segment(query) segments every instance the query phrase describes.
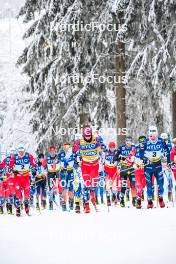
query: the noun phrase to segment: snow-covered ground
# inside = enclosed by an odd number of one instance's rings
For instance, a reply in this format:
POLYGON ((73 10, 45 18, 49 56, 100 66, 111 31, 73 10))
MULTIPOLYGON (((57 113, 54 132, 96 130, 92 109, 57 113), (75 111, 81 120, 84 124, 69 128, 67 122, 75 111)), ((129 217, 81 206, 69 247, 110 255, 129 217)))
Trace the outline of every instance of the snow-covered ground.
POLYGON ((73 212, 69 213, 64 213, 59 210, 49 211, 42 211, 41 215, 36 215, 35 211, 31 217, 25 216, 20 218, 4 215, 0 217, 0 263, 5 264, 17 263, 19 264, 46 263, 50 264, 55 263, 67 264, 68 263, 77 264, 82 263, 86 264, 95 263, 107 264, 108 263, 112 264, 120 263, 161 264, 166 262, 170 264, 175 263, 176 255, 175 247, 176 227, 175 218, 176 220, 176 208, 165 208, 163 209, 157 208, 150 210, 138 210, 131 208, 117 208, 111 207, 109 213, 105 205, 98 213, 92 211, 92 213, 87 215, 83 214, 78 215, 73 212))

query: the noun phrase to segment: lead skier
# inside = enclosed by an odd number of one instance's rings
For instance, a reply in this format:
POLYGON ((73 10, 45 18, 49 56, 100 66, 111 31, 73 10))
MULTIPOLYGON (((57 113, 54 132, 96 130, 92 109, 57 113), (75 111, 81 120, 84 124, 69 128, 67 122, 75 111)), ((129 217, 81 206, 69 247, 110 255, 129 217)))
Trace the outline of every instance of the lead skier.
POLYGON ((90 213, 90 209, 89 204, 90 199, 96 210, 97 210, 96 206, 95 189, 96 188, 98 183, 99 165, 99 159, 98 161, 99 156, 101 143, 101 139, 98 137, 93 135, 91 127, 88 125, 83 126, 83 131, 82 138, 76 141, 74 145, 74 150, 77 155, 77 157, 80 157, 81 165, 82 176, 84 181, 85 186, 83 192, 83 204, 85 212, 86 213, 90 213))

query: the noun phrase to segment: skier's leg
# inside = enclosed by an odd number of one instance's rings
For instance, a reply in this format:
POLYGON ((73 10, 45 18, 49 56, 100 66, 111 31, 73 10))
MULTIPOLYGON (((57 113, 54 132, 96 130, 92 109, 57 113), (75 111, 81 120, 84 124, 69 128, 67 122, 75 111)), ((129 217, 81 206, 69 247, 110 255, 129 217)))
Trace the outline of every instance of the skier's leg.
POLYGON ((15 191, 14 180, 14 176, 11 174, 9 174, 8 181, 9 192, 8 203, 9 204, 8 209, 8 214, 12 214, 13 212, 12 213, 12 209, 14 202, 14 197, 15 191))
POLYGON ((0 184, 0 214, 3 214, 4 210, 3 210, 5 202, 5 193, 3 183, 2 181, 0 184))
POLYGON ((60 173, 60 182, 62 189, 62 203, 61 201, 62 206, 62 210, 65 211, 66 211, 66 205, 67 197, 67 193, 68 177, 68 171, 61 170, 60 173))
POLYGON ((104 198, 104 189, 105 185, 104 176, 103 170, 101 173, 100 171, 99 182, 99 187, 100 193, 101 203, 104 203, 103 196, 104 198))
POLYGON ((155 175, 157 183, 158 190, 158 194, 156 195, 158 195, 157 199, 159 199, 160 208, 161 207, 165 207, 165 204, 163 200, 164 188, 164 178, 162 168, 162 166, 157 166, 155 169, 154 175, 155 175))
POLYGON ((54 173, 50 172, 49 171, 47 176, 48 182, 49 196, 49 209, 52 210, 53 210, 53 206, 54 192, 53 185, 54 177, 54 173))
POLYGON ((24 175, 22 175, 23 182, 24 198, 24 202, 26 214, 29 214, 30 204, 29 200, 30 198, 30 176, 24 175))
POLYGON ((152 167, 145 167, 144 171, 145 173, 146 182, 147 186, 147 194, 148 204, 147 208, 153 208, 153 203, 152 199, 153 195, 152 185, 153 169, 152 167))
POLYGON ((46 204, 47 192, 46 179, 43 179, 41 185, 41 192, 42 198, 41 202, 43 209, 46 209, 46 204))
POLYGON ((40 207, 39 203, 40 191, 41 182, 36 182, 36 209, 39 209, 40 207))
POLYGON ((68 192, 69 202, 69 206, 70 210, 73 210, 74 204, 74 189, 73 185, 74 181, 74 175, 73 170, 69 170, 68 173, 68 192))
POLYGON ((128 176, 127 172, 127 168, 125 167, 121 167, 120 175, 121 185, 120 205, 121 207, 125 207, 125 204, 124 199, 127 186, 127 174, 128 176))
POLYGON ((81 167, 82 175, 84 182, 85 188, 84 186, 83 193, 83 204, 85 212, 88 213, 90 212, 89 204, 90 196, 91 178, 90 177, 91 165, 89 163, 83 162, 82 161, 81 167))

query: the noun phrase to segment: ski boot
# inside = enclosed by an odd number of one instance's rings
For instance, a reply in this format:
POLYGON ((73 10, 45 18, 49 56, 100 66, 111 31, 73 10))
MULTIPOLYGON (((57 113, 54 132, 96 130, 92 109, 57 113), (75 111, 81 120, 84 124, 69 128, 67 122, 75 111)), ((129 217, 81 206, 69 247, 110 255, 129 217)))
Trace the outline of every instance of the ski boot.
POLYGON ((62 202, 62 210, 63 212, 67 211, 66 204, 65 202, 62 202))
POLYGON ((53 201, 49 201, 49 210, 53 210, 53 201))
POLYGON ((38 201, 36 204, 36 210, 39 211, 40 211, 40 207, 38 201))
POLYGON ((73 198, 69 198, 69 209, 72 210, 74 209, 74 199, 73 198))
POLYGON ((84 212, 86 213, 90 213, 90 210, 89 203, 85 203, 87 204, 84 204, 84 212))
POLYGON ((124 198, 121 198, 120 203, 120 207, 124 208, 125 206, 124 198))
POLYGON ((28 203, 25 203, 25 211, 28 216, 29 214, 29 212, 30 208, 28 203))
POLYGON ((137 209, 141 209, 142 208, 141 204, 141 200, 142 199, 138 198, 136 203, 136 207, 137 209))
POLYGON ((120 203, 120 192, 118 192, 117 195, 117 199, 120 203))
POLYGON ((115 207, 117 204, 117 197, 116 193, 113 193, 112 198, 112 202, 113 200, 115 207))
POLYGON ((0 214, 3 214, 3 206, 0 206, 0 214))
POLYGON ((34 199, 32 195, 30 198, 30 205, 33 209, 34 205, 34 199))
POLYGON ((107 206, 111 206, 111 203, 110 196, 107 196, 107 206))
POLYGON ((97 196, 95 198, 97 206, 99 204, 98 197, 97 196))
POLYGON ((152 196, 152 200, 155 201, 155 194, 153 192, 152 196))
POLYGON ((47 205, 46 204, 46 200, 42 200, 41 206, 42 204, 42 209, 46 209, 47 205))
POLYGON ((118 200, 117 202, 117 197, 114 201, 114 205, 117 206, 118 200))
POLYGON ((8 209, 7 213, 10 215, 12 215, 13 214, 12 209, 12 204, 9 203, 8 205, 8 209))
POLYGON ((132 197, 132 203, 133 207, 136 207, 136 197, 132 197))
POLYGON ((8 212, 9 207, 9 203, 6 203, 6 211, 8 212))
POLYGON ((165 206, 165 202, 164 204, 163 197, 161 196, 157 199, 159 199, 159 204, 161 208, 164 208, 165 206))
POLYGON ((129 194, 126 194, 126 202, 129 202, 130 199, 129 194))
POLYGON ((171 202, 172 200, 172 191, 169 191, 168 194, 168 201, 171 202))
POLYGON ((113 192, 112 197, 112 201, 113 203, 116 199, 116 196, 113 192))
POLYGON ((147 210, 148 209, 152 209, 153 207, 153 203, 152 199, 150 200, 148 200, 147 210))
POLYGON ((96 205, 96 200, 93 196, 91 199, 91 201, 92 203, 96 212, 98 212, 97 203, 96 205))
POLYGON ((104 204, 104 200, 102 196, 101 199, 101 204, 104 204))
POLYGON ((80 211, 80 206, 79 202, 76 202, 75 205, 75 213, 78 213, 79 215, 80 211))
POLYGON ((16 216, 19 217, 21 216, 21 209, 22 208, 18 207, 16 209, 16 216))

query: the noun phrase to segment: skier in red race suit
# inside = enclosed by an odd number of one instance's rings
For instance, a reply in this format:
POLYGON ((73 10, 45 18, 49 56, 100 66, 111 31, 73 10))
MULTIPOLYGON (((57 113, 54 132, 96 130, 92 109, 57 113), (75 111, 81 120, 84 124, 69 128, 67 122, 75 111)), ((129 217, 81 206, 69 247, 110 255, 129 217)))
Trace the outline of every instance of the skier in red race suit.
POLYGON ((100 151, 101 142, 102 138, 93 135, 91 127, 87 125, 83 127, 83 134, 81 139, 79 139, 75 142, 73 150, 77 153, 77 157, 81 162, 81 166, 82 176, 84 181, 83 202, 85 213, 89 213, 90 212, 89 201, 91 198, 91 201, 95 208, 96 209, 95 189, 98 183, 99 167, 99 161, 98 159, 100 151))
POLYGON ((33 156, 27 152, 26 152, 24 147, 21 144, 17 149, 17 153, 11 158, 9 167, 13 170, 14 174, 15 194, 16 215, 19 216, 21 215, 21 201, 20 203, 21 191, 25 192, 24 193, 24 202, 26 214, 30 215, 29 214, 29 207, 30 187, 30 169, 31 169, 36 166, 36 164, 33 156))
POLYGON ((15 186, 14 183, 14 175, 11 169, 9 169, 10 161, 13 156, 15 152, 15 149, 11 149, 9 155, 8 154, 2 162, 0 166, 0 167, 4 169, 4 172, 6 180, 4 180, 4 188, 5 186, 4 198, 6 198, 6 204, 7 212, 8 214, 12 214, 12 206, 14 203, 15 186))
POLYGON ((136 207, 137 209, 141 209, 142 208, 141 203, 142 198, 143 200, 143 191, 146 185, 146 181, 144 171, 144 166, 143 162, 140 158, 140 148, 142 148, 144 143, 146 139, 146 137, 144 136, 140 136, 138 139, 139 144, 137 145, 136 146, 135 162, 134 166, 135 170, 136 190, 137 194, 137 200, 136 207))
MULTIPOLYGON (((174 175, 175 181, 176 183, 176 138, 174 138, 173 141, 173 147, 170 153, 170 157, 172 169, 174 175)), ((175 185, 175 189, 176 191, 176 187, 175 185)))
POLYGON ((104 169, 105 175, 106 189, 107 205, 110 206, 111 206, 111 195, 113 200, 115 205, 117 204, 117 192, 121 190, 120 185, 120 176, 117 165, 117 161, 114 161, 116 146, 115 142, 110 142, 108 148, 105 152, 104 163, 104 169), (112 191, 112 196, 111 194, 112 191))

